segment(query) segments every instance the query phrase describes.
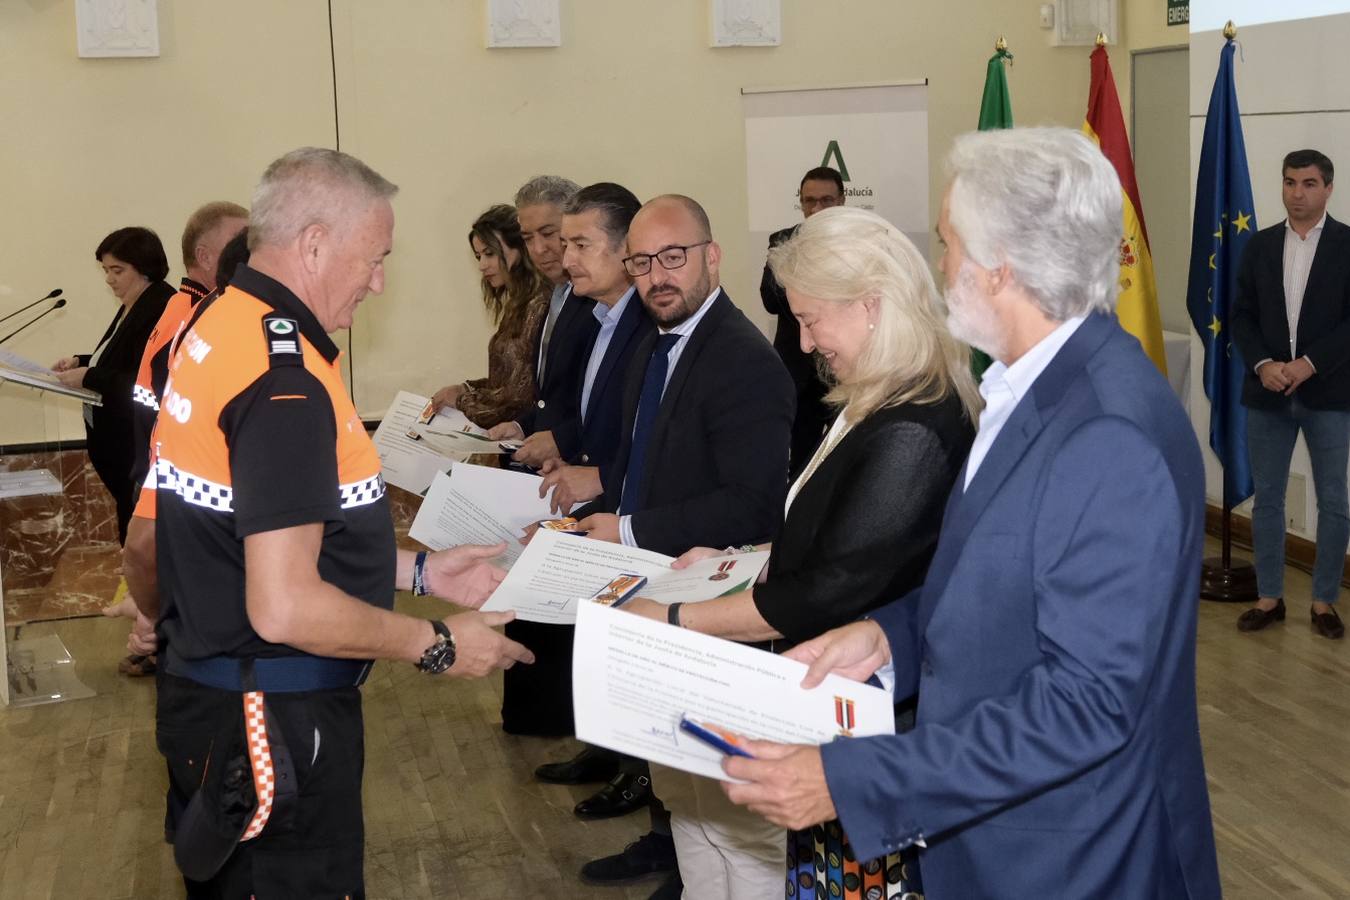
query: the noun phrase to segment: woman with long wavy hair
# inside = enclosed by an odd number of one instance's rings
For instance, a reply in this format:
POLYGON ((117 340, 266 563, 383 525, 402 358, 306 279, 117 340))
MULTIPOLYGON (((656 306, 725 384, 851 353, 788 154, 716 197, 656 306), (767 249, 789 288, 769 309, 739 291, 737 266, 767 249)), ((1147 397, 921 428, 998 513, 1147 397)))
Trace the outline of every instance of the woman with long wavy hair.
POLYGON ((497 329, 489 341, 488 376, 441 388, 432 398, 438 408, 458 408, 473 423, 484 429, 515 418, 535 401, 536 385, 534 375, 535 337, 543 317, 547 314, 550 285, 529 263, 514 206, 500 204, 490 207, 475 220, 467 237, 480 271, 483 303, 497 329))

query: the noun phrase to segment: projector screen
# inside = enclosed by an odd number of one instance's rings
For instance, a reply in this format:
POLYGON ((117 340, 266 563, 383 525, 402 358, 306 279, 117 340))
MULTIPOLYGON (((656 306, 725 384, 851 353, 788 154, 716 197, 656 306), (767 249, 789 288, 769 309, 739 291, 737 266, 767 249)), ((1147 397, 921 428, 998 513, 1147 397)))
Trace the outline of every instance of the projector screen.
POLYGON ((1190 0, 1190 32, 1202 32, 1222 29, 1227 21, 1232 20, 1240 30, 1244 27, 1259 24, 1333 15, 1350 12, 1350 0, 1251 0, 1190 0))

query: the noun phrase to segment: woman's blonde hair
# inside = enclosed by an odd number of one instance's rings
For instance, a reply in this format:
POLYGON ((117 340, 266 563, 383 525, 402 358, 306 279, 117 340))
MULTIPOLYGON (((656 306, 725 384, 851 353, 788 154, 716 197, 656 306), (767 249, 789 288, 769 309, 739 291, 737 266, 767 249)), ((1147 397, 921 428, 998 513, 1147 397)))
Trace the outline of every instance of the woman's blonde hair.
POLYGON ((805 221, 792 238, 772 249, 767 260, 775 278, 786 289, 832 303, 845 304, 878 298, 878 317, 847 383, 835 384, 825 401, 850 410, 850 417, 860 419, 881 408, 907 403, 935 404, 955 391, 968 417, 973 423, 982 404, 970 368, 968 347, 951 336, 945 321, 945 312, 926 261, 905 235, 875 213, 855 208, 837 207, 821 211, 805 221))

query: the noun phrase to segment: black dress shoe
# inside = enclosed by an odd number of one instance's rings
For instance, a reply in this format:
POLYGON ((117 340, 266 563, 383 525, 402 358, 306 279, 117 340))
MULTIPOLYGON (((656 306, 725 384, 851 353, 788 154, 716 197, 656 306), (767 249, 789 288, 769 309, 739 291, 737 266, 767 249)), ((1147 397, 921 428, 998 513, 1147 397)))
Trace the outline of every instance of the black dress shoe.
POLYGON ((573 813, 580 819, 606 819, 625 815, 647 806, 651 795, 650 776, 619 773, 595 794, 577 804, 573 813))
POLYGON ((572 785, 606 781, 613 778, 618 771, 619 761, 610 751, 588 746, 569 761, 541 765, 534 772, 536 779, 545 783, 572 785))
POLYGON ((1331 639, 1339 639, 1343 638, 1345 630, 1341 620, 1332 606, 1327 613, 1319 613, 1313 610, 1311 614, 1311 623, 1313 630, 1319 635, 1331 639))
POLYGON ((648 900, 681 900, 685 889, 678 871, 674 875, 666 880, 654 893, 649 896, 648 900))
POLYGON ((579 871, 582 882, 594 885, 624 885, 676 870, 676 857, 673 839, 669 836, 650 832, 633 842, 627 845, 621 853, 587 862, 579 871))
POLYGON ((1263 610, 1257 607, 1253 607, 1242 613, 1237 621, 1237 627, 1239 631, 1248 632, 1262 630, 1272 623, 1285 621, 1286 609, 1283 599, 1279 598, 1275 607, 1270 610, 1263 610))

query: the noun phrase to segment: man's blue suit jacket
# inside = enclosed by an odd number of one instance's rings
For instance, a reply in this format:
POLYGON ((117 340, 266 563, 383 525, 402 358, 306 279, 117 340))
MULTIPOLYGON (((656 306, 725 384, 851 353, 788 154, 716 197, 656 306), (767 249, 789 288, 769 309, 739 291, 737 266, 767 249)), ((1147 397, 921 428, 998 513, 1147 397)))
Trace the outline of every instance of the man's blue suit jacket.
POLYGON ((553 426, 553 436, 562 459, 570 464, 599 467, 602 485, 627 430, 632 428, 632 421, 625 418, 623 401, 631 362, 637 347, 657 328, 636 290, 620 316, 598 368, 591 390, 588 409, 581 409, 587 363, 598 336, 598 329, 592 334, 575 380, 574 389, 576 415, 553 426))
POLYGON ((905 735, 837 741, 822 748, 829 789, 858 859, 870 859, 920 841, 928 844, 919 861, 929 900, 977 898, 1219 897, 1220 889, 1197 717, 1195 671, 1196 617, 1205 510, 1203 463, 1191 425, 1168 384, 1112 316, 1093 314, 1072 335, 1013 411, 966 490, 958 477, 924 587, 873 614, 889 638, 897 676, 896 697, 919 694, 916 728, 905 735))

